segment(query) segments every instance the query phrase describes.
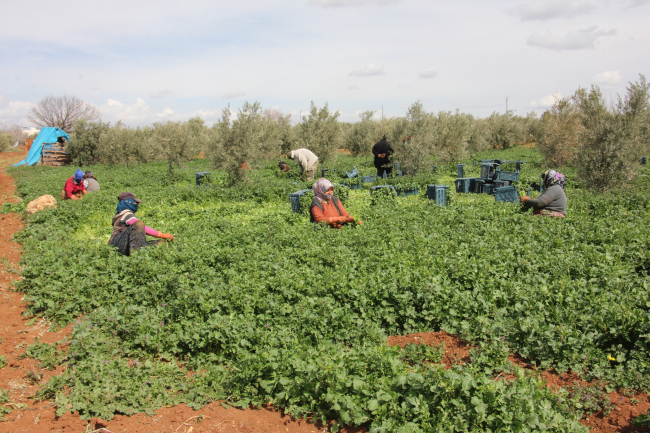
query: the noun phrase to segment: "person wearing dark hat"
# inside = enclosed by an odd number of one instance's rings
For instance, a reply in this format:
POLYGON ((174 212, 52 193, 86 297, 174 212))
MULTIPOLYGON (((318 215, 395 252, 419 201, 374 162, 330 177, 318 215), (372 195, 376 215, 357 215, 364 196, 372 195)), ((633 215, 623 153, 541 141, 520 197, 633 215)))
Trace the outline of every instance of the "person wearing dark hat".
POLYGON ((87 192, 95 192, 100 190, 100 187, 98 182, 91 171, 85 171, 83 178, 84 187, 86 188, 87 192))
POLYGON ((141 200, 137 199, 132 192, 124 192, 118 195, 118 203, 116 213, 112 220, 113 226, 113 232, 109 240, 108 244, 116 247, 119 253, 125 255, 129 256, 133 250, 137 250, 143 247, 156 245, 163 239, 174 240, 173 235, 157 231, 147 226, 135 216, 141 200), (146 241, 147 235, 162 239, 156 241, 146 241))
POLYGON ((386 176, 390 175, 393 167, 392 156, 394 152, 390 144, 387 140, 387 136, 385 134, 382 139, 374 144, 372 151, 374 158, 374 164, 377 171, 377 177, 382 178, 386 173, 386 176))
POLYGON ((82 198, 85 193, 86 195, 86 189, 82 181, 84 174, 81 169, 77 169, 73 177, 67 178, 64 188, 61 193, 61 198, 65 200, 67 199, 78 200, 82 198))

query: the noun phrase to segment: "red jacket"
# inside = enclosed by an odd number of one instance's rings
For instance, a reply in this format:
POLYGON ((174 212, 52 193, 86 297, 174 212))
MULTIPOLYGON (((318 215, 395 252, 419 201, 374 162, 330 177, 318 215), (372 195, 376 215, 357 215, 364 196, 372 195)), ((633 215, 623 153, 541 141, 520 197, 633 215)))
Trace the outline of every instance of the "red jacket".
POLYGON ((75 184, 74 176, 67 179, 67 180, 64 187, 64 190, 66 193, 67 198, 71 198, 73 194, 80 192, 86 192, 86 190, 84 186, 83 181, 81 181, 77 184, 76 182, 75 184))

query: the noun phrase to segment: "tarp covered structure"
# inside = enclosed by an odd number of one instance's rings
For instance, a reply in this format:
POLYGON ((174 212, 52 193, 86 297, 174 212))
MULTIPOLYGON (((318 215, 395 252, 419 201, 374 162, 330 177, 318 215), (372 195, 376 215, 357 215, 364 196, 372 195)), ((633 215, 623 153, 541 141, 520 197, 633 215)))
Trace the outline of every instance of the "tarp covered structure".
POLYGON ((26 165, 32 166, 36 164, 40 161, 44 144, 56 143, 60 137, 64 137, 66 141, 70 139, 69 135, 64 131, 57 127, 43 127, 38 136, 33 142, 30 150, 26 158, 13 166, 26 165))

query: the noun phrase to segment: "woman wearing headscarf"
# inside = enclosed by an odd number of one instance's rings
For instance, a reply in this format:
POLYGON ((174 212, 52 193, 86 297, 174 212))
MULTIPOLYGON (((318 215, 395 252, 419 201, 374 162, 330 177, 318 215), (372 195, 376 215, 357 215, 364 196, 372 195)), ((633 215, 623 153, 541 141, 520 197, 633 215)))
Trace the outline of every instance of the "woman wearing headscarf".
POLYGON ((564 189, 566 183, 566 179, 564 175, 553 170, 548 170, 542 174, 542 179, 544 190, 541 195, 534 199, 527 196, 520 198, 520 202, 524 203, 528 206, 533 208, 533 214, 537 216, 565 217, 567 214, 567 198, 564 189))
POLYGON ((334 187, 330 181, 324 178, 320 178, 313 186, 314 198, 310 206, 311 221, 319 223, 323 221, 331 227, 335 228, 339 228, 343 225, 350 222, 354 222, 354 218, 347 212, 338 198, 333 195, 334 187))
POLYGON ((83 182, 85 189, 86 187, 87 192, 93 192, 98 191, 100 190, 100 186, 97 180, 94 176, 92 172, 93 171, 85 171, 84 175, 83 176, 83 182))
POLYGON ((146 246, 152 246, 158 244, 161 240, 153 241, 146 241, 147 235, 162 239, 173 240, 173 235, 157 231, 147 226, 135 216, 141 200, 137 199, 133 193, 129 192, 122 192, 118 197, 118 203, 115 215, 112 220, 113 226, 113 232, 109 241, 109 245, 115 246, 120 254, 126 255, 130 255, 131 251, 139 249, 146 246))
POLYGON ((82 198, 85 193, 86 195, 86 189, 82 181, 84 173, 81 169, 77 169, 73 177, 68 178, 61 193, 61 198, 65 200, 67 199, 78 200, 82 198))

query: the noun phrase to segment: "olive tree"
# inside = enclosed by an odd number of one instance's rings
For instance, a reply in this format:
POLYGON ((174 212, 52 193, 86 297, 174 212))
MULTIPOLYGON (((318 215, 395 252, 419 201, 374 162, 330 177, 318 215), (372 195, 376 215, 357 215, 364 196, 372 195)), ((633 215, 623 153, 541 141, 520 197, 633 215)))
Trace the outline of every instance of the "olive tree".
POLYGON ((91 122, 100 118, 100 112, 95 106, 76 97, 67 95, 62 97, 49 96, 45 97, 35 106, 30 109, 28 117, 33 124, 43 127, 57 127, 67 132, 71 132, 76 121, 82 119, 91 122))
POLYGON ((537 141, 537 147, 541 154, 545 156, 546 161, 558 167, 573 163, 578 153, 581 142, 581 136, 584 130, 580 117, 580 110, 571 97, 565 98, 556 98, 553 107, 545 112, 542 116, 537 141))
POLYGON ((592 186, 601 191, 614 187, 632 180, 638 172, 639 167, 638 158, 648 148, 647 137, 650 87, 642 74, 639 82, 630 83, 626 97, 622 99, 619 96, 617 104, 611 106, 606 103, 599 86, 592 86, 591 90, 580 89, 572 96, 580 111, 580 120, 584 128, 580 137, 581 144, 576 160, 579 175, 592 186))
POLYGON ((302 122, 296 127, 297 145, 308 149, 318 156, 320 162, 323 163, 330 160, 336 159, 337 151, 343 144, 342 129, 338 121, 340 113, 337 111, 333 113, 328 109, 328 103, 325 103, 324 107, 319 109, 312 100, 309 115, 303 117, 302 122))
POLYGON ((373 117, 376 112, 371 110, 360 113, 360 121, 351 125, 349 129, 345 140, 347 149, 351 151, 355 155, 365 154, 370 152, 374 143, 380 138, 379 124, 373 117))
POLYGON ((206 156, 211 160, 215 167, 223 169, 228 173, 229 183, 233 184, 241 182, 247 179, 247 169, 257 166, 265 160, 277 156, 280 152, 282 141, 282 131, 277 121, 270 117, 265 116, 258 101, 252 104, 246 101, 238 112, 235 120, 231 121, 232 113, 229 106, 223 109, 221 119, 213 125, 207 143, 206 156))
POLYGON ((204 131, 200 127, 202 124, 202 119, 195 120, 184 123, 179 122, 169 121, 162 123, 154 123, 153 130, 149 139, 150 147, 154 149, 159 148, 163 158, 167 160, 169 173, 173 176, 173 167, 181 167, 183 162, 195 158, 201 148, 201 142, 204 138, 204 131))

